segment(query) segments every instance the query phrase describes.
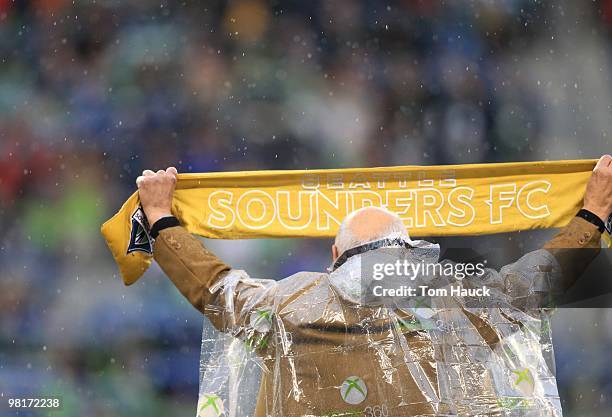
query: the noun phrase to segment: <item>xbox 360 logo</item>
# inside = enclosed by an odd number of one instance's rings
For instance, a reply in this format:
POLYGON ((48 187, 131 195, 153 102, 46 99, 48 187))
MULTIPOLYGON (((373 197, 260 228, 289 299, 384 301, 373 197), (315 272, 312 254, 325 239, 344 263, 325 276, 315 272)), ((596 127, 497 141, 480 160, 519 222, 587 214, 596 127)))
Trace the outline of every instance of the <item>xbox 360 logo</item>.
POLYGON ((268 309, 257 309, 251 313, 249 321, 252 328, 258 332, 262 333, 266 333, 270 331, 272 323, 272 312, 268 309))
POLYGON ((198 408, 197 417, 217 417, 221 416, 224 412, 223 403, 220 397, 214 394, 202 394, 199 399, 198 404, 198 408))
POLYGON ((367 395, 367 388, 363 380, 356 376, 350 376, 344 380, 340 388, 341 394, 342 399, 347 403, 353 405, 359 404, 364 401, 367 395))
POLYGON ((522 369, 512 370, 512 377, 514 386, 522 393, 527 396, 531 396, 533 394, 535 383, 531 371, 527 368, 522 369))

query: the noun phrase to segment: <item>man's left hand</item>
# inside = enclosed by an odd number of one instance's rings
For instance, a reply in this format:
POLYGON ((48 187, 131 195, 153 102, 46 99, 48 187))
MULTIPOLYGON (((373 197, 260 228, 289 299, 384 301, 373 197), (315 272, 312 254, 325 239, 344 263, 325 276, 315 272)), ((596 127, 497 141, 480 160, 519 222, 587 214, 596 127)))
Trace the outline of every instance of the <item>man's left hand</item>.
POLYGON ((583 208, 591 212, 601 218, 605 223, 612 212, 612 156, 608 155, 604 155, 599 160, 587 185, 584 200, 584 204, 583 208))

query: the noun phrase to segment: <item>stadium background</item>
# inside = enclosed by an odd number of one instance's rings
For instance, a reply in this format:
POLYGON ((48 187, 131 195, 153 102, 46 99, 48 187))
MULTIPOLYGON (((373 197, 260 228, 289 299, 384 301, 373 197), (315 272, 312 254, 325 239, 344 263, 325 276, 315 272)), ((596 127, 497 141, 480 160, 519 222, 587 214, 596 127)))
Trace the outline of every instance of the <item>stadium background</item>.
MULTIPOLYGON (((198 360, 202 320, 155 267, 135 287, 123 287, 98 229, 134 189, 134 180, 143 169, 175 165, 183 172, 259 169, 314 168, 588 158, 611 151, 612 118, 611 47, 612 1, 588 1, 478 0, 331 1, 273 2, 237 0, 228 3, 152 1, 121 1, 69 2, 64 0, 0 1, 0 387, 0 415, 14 415, 6 409, 6 397, 60 394, 64 400, 63 416, 192 416, 196 404, 198 360)), ((612 416, 612 310, 561 310, 555 315, 554 332, 559 384, 566 416, 612 416)), ((210 242, 223 259, 258 276, 280 278, 302 269, 320 270, 329 264, 327 242, 308 240, 210 242)), ((490 238, 516 255, 536 242, 515 244, 515 235, 490 238)))

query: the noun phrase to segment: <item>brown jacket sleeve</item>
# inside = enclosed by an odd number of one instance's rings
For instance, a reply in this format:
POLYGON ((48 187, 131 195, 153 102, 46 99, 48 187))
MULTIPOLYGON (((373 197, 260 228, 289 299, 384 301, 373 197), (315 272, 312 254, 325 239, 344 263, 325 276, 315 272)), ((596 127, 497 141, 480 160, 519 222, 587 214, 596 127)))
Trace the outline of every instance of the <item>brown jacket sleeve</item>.
POLYGON ((544 248, 554 253, 558 249, 581 248, 585 248, 596 249, 598 254, 601 244, 601 234, 596 226, 589 222, 579 217, 574 217, 560 232, 544 245, 544 248))
POLYGON ((596 226, 589 222, 579 217, 575 217, 562 230, 542 247, 554 255, 561 268, 564 289, 570 288, 590 263, 599 253, 601 249, 601 234, 596 226))
POLYGON ((178 226, 162 230, 155 241, 154 258, 161 268, 179 290, 195 308, 203 312, 205 306, 213 302, 210 290, 225 272, 232 269, 213 254, 196 238, 182 227, 178 226))
POLYGON ((161 268, 187 300, 197 309, 208 317, 216 328, 223 330, 224 324, 222 298, 209 290, 217 283, 230 268, 206 248, 199 240, 180 226, 165 229, 161 231, 155 241, 154 252, 154 258, 161 268))
POLYGON ((202 242, 181 226, 162 229, 155 241, 154 258, 168 277, 193 306, 205 315, 218 330, 228 332, 245 338, 250 344, 262 343, 264 335, 257 334, 249 327, 253 312, 260 313, 266 316, 271 304, 276 282, 271 280, 256 280, 249 277, 242 271, 234 271, 205 247, 202 242), (237 273, 230 278, 239 278, 231 284, 227 282, 228 273, 237 273))

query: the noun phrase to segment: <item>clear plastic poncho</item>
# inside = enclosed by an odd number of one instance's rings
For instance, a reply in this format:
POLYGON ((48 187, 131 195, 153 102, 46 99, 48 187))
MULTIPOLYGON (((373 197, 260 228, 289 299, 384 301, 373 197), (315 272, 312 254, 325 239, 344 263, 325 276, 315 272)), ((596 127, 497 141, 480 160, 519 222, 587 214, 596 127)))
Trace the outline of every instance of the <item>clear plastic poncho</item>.
MULTIPOLYGON (((498 271, 489 269, 477 285, 487 285, 495 291, 495 307, 467 307, 461 298, 431 300, 428 306, 418 305, 412 299, 394 306, 360 303, 361 280, 360 261, 364 254, 357 254, 329 273, 301 272, 279 281, 250 278, 243 270, 231 270, 210 292, 216 295, 214 304, 206 307, 207 320, 203 332, 197 417, 238 416, 275 417, 312 416, 561 416, 561 407, 556 384, 549 320, 546 310, 528 305, 532 295, 548 291, 559 266, 549 251, 537 250, 498 271)), ((411 246, 423 249, 426 257, 438 261, 439 247, 424 241, 409 241, 411 246)), ((410 258, 412 249, 405 249, 404 255, 410 258)), ((464 280, 462 285, 475 285, 464 280)))

